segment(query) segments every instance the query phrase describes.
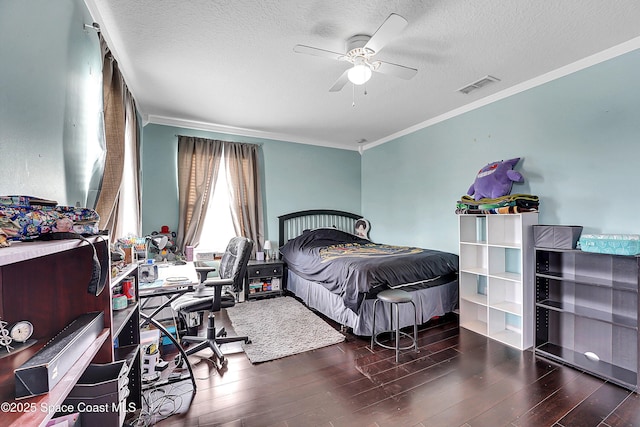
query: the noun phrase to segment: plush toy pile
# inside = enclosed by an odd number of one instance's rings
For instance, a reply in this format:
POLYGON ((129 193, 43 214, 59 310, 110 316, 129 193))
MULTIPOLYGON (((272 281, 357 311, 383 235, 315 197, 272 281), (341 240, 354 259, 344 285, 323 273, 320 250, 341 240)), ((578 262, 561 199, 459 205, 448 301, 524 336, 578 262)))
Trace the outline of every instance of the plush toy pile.
POLYGON ((175 260, 178 253, 178 248, 176 244, 177 233, 170 231, 168 226, 165 225, 161 227, 161 232, 153 231, 152 233, 152 237, 159 237, 166 236, 167 240, 165 244, 162 248, 154 247, 152 244, 149 249, 150 254, 148 254, 159 262, 165 260, 171 261, 175 260))
POLYGON ((490 163, 483 167, 477 174, 474 182, 467 191, 467 195, 474 196, 475 200, 479 200, 483 198, 496 198, 510 194, 513 182, 523 182, 524 178, 521 174, 513 169, 520 159, 520 157, 508 160, 490 163))
POLYGON ((538 210, 539 200, 537 196, 525 194, 510 194, 514 182, 520 183, 524 181, 523 175, 513 169, 521 158, 515 158, 507 160, 494 162, 485 165, 477 174, 474 182, 470 187, 465 195, 456 204, 456 214, 480 214, 534 212, 538 210))

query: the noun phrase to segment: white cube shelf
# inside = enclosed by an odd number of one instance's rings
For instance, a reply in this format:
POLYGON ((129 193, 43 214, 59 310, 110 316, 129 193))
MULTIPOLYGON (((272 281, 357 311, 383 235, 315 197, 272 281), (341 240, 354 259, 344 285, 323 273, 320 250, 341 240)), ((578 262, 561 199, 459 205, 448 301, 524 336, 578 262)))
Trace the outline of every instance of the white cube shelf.
POLYGON ((459 262, 461 271, 466 271, 484 275, 488 274, 489 269, 488 260, 488 249, 486 245, 470 244, 464 244, 460 245, 460 253, 459 262))
POLYGON ((460 302, 460 326, 461 326, 472 331, 483 335, 487 335, 487 306, 485 305, 462 299, 460 302))
POLYGON ((490 280, 491 284, 491 292, 488 298, 488 304, 492 307, 499 310, 519 316, 522 316, 523 312, 522 301, 522 287, 520 282, 501 279, 492 277, 490 280))
POLYGON ((486 306, 487 304, 487 277, 482 275, 474 274, 466 272, 461 272, 459 276, 459 291, 461 299, 486 306))
POLYGON ((538 213, 517 214, 459 215, 460 253, 460 325, 465 328, 484 335, 519 349, 525 349, 533 346, 534 326, 534 291, 533 250, 534 246, 532 226, 538 222, 538 213))

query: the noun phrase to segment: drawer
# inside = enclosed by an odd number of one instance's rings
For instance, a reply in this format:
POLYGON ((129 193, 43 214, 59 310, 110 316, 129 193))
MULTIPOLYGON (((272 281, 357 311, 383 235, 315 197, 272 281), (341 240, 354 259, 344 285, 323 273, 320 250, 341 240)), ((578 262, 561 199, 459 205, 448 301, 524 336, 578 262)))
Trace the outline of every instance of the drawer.
POLYGON ((283 265, 266 265, 249 265, 247 268, 247 274, 249 278, 259 277, 282 276, 283 272, 283 265))

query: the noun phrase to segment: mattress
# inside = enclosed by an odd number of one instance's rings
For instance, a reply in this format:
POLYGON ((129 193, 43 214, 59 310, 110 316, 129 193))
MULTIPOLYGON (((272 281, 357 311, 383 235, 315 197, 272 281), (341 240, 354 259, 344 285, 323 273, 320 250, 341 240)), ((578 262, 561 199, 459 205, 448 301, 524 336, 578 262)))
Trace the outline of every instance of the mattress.
MULTIPOLYGON (((351 328, 354 335, 367 336, 372 336, 373 303, 375 299, 364 299, 356 312, 346 307, 340 296, 333 293, 320 284, 305 279, 288 270, 287 279, 287 291, 292 293, 309 307, 342 325, 351 328)), ((433 286, 426 288, 415 288, 407 289, 411 294, 417 310, 417 324, 422 324, 437 316, 441 316, 455 310, 458 305, 459 288, 457 278, 450 281, 436 281, 433 286)), ((376 308, 376 334, 388 328, 390 324, 390 309, 383 304, 378 304, 376 308)), ((400 328, 414 325, 413 309, 410 304, 404 304, 400 307, 400 328)))
POLYGON ((332 293, 339 295, 346 307, 356 312, 365 295, 371 295, 375 289, 386 289, 397 286, 416 283, 429 288, 431 280, 457 273, 458 267, 458 256, 451 253, 428 249, 409 247, 377 244, 337 229, 324 228, 309 231, 287 242, 280 250, 288 269, 305 279, 320 284, 332 293))

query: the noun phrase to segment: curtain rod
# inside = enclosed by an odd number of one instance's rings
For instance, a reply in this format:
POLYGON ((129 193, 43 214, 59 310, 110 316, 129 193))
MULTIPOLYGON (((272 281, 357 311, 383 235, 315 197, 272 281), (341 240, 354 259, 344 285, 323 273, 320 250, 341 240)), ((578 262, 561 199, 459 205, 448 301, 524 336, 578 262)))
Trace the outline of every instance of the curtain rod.
MULTIPOLYGON (((221 141, 226 142, 237 143, 252 144, 250 145, 262 146, 265 144, 263 143, 243 142, 236 141, 220 140, 221 141)), ((187 137, 192 137, 206 139, 212 139, 210 138, 205 138, 186 135, 175 134, 174 136, 177 137, 182 137, 180 136, 187 137)))

